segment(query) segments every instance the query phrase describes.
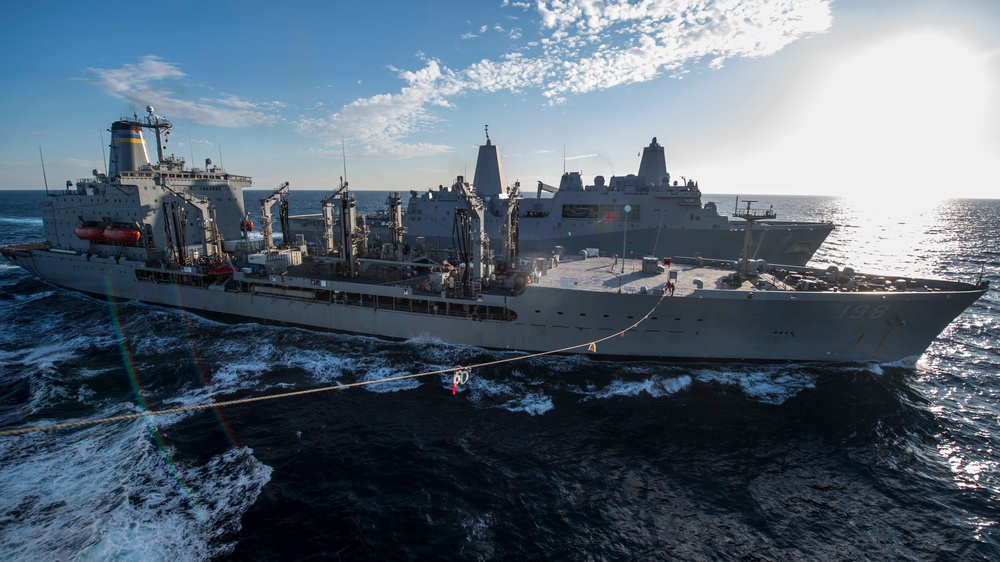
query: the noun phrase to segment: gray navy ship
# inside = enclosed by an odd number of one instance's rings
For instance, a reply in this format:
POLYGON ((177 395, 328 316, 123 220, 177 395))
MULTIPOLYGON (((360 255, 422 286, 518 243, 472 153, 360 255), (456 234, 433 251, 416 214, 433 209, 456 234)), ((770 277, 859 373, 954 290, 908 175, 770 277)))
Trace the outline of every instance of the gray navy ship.
POLYGON ((456 243, 449 251, 436 250, 430 243, 405 243, 401 196, 389 195, 387 235, 375 242, 366 223, 357 216, 355 198, 345 182, 321 202, 322 237, 320 245, 310 245, 292 231, 284 233, 282 245, 274 244, 270 208, 279 203, 282 222, 287 223, 287 182, 261 200, 261 236, 254 232, 241 192, 252 185, 250 177, 231 174, 207 161, 204 168, 187 167, 184 161, 162 155, 172 124, 149 109, 147 116, 121 119, 112 125, 110 168, 51 193, 41 208, 46 240, 0 247, 4 257, 53 285, 108 299, 128 299, 187 310, 206 317, 363 334, 398 340, 416 339, 531 353, 579 353, 615 357, 724 361, 894 361, 918 358, 941 331, 987 290, 987 283, 860 274, 848 268, 815 269, 796 265, 777 265, 752 256, 756 222, 774 218, 774 212, 747 208, 739 213, 745 222, 742 258, 728 259, 660 254, 634 259, 600 257, 521 254, 517 244, 521 219, 519 196, 503 198, 501 229, 496 237, 487 232, 488 203, 465 182, 456 182, 451 213, 456 243), (156 138, 157 162, 148 160, 144 135, 149 130, 156 138))
MULTIPOLYGON (((519 205, 519 246, 524 252, 550 252, 557 246, 572 255, 588 249, 605 254, 622 253, 628 257, 651 255, 698 255, 729 259, 741 258, 746 223, 721 213, 714 202, 703 203, 698 182, 685 178, 672 180, 667 168, 663 147, 654 139, 644 148, 637 175, 594 177, 593 185, 585 185, 579 172, 563 173, 558 188, 539 182, 535 196, 522 198, 519 205)), ((835 227, 831 222, 799 222, 771 220, 757 225, 752 257, 774 263, 805 265, 835 227)), ((461 195, 449 185, 422 192, 412 191, 403 218, 407 242, 422 238, 431 244, 446 244, 451 240, 453 208, 461 195)), ((492 240, 499 240, 505 198, 524 194, 518 185, 508 187, 498 149, 487 134, 486 144, 480 146, 472 187, 486 207, 486 229, 492 240)))

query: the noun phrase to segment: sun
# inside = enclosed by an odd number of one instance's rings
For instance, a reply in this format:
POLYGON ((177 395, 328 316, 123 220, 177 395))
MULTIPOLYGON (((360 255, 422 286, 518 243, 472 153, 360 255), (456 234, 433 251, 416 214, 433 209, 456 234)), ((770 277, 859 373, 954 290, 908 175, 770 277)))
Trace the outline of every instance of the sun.
POLYGON ((826 60, 836 60, 804 93, 793 123, 785 129, 783 147, 792 166, 812 170, 812 178, 827 182, 831 194, 897 197, 911 193, 943 197, 977 196, 992 197, 985 182, 998 163, 991 127, 995 119, 991 100, 996 98, 996 86, 989 71, 989 56, 976 50, 971 43, 955 32, 928 29, 897 34, 831 56, 826 60))

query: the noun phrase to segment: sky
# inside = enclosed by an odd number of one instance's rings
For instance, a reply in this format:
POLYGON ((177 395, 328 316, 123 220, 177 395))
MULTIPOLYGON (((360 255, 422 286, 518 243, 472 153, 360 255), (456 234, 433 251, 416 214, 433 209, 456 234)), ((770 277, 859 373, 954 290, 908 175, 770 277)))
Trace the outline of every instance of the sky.
POLYGON ((580 171, 588 185, 595 177, 636 173, 641 150, 654 137, 664 146, 670 174, 696 179, 704 193, 876 196, 885 201, 907 197, 999 197, 996 172, 1000 167, 1000 2, 993 0, 924 1, 920 0, 619 0, 364 2, 189 1, 88 3, 39 0, 8 5, 0 22, 0 189, 54 189, 105 168, 110 124, 121 116, 144 115, 148 105, 175 125, 167 151, 200 168, 208 158, 233 173, 253 176, 255 188, 270 189, 288 180, 292 189, 334 189, 344 175, 353 189, 426 190, 473 174, 478 147, 488 135, 500 148, 507 180, 532 193, 539 180, 556 186, 563 171, 580 171))

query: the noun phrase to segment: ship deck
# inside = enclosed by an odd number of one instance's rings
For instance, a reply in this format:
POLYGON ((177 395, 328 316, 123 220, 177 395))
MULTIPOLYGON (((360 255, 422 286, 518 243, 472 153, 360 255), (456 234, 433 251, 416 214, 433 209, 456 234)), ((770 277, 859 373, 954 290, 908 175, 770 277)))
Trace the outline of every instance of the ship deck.
POLYGON ((893 275, 889 276, 855 272, 850 268, 839 269, 834 267, 820 269, 803 266, 775 265, 757 273, 751 273, 750 279, 735 283, 737 262, 729 260, 711 260, 700 258, 676 257, 656 263, 657 273, 643 272, 643 259, 627 259, 623 263, 615 258, 598 257, 585 259, 575 257, 565 261, 543 260, 535 264, 552 264, 541 273, 532 275, 532 282, 538 286, 604 292, 619 292, 626 293, 662 291, 669 281, 673 280, 674 296, 690 295, 700 288, 730 291, 835 291, 890 292, 962 291, 981 290, 978 284, 941 279, 927 279, 893 275))
MULTIPOLYGON (((694 260, 689 263, 673 260, 667 265, 662 260, 657 264, 662 271, 657 273, 647 273, 643 271, 643 263, 641 259, 620 260, 606 257, 596 257, 587 259, 573 258, 568 260, 552 262, 555 266, 533 276, 532 283, 539 286, 602 292, 636 293, 645 290, 650 292, 664 290, 673 273, 674 296, 682 296, 693 293, 700 285, 707 289, 751 291, 755 285, 748 280, 736 285, 729 282, 735 272, 732 262, 718 262, 721 266, 703 260, 701 264, 694 260)), ((771 289, 788 290, 793 289, 778 281, 771 289)))

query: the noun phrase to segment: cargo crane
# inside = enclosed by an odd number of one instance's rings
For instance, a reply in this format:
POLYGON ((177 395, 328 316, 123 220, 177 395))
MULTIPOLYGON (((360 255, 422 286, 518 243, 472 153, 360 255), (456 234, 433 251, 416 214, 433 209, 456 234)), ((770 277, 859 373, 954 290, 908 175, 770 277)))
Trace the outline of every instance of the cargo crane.
POLYGON ((265 253, 274 248, 273 239, 272 221, 270 210, 271 206, 277 201, 282 198, 289 188, 289 183, 285 182, 280 185, 269 195, 261 200, 262 232, 265 253))
MULTIPOLYGON (((221 238, 216 227, 215 210, 207 198, 198 198, 186 192, 172 189, 167 183, 166 179, 161 175, 155 178, 165 190, 179 198, 199 211, 201 218, 200 223, 202 227, 204 243, 203 247, 205 256, 222 255, 221 238)), ((174 207, 172 203, 173 213, 173 219, 177 241, 180 262, 185 263, 189 262, 186 250, 186 238, 181 231, 184 220, 182 219, 183 211, 182 206, 174 207)), ((166 202, 164 202, 164 210, 166 213, 166 202)))

